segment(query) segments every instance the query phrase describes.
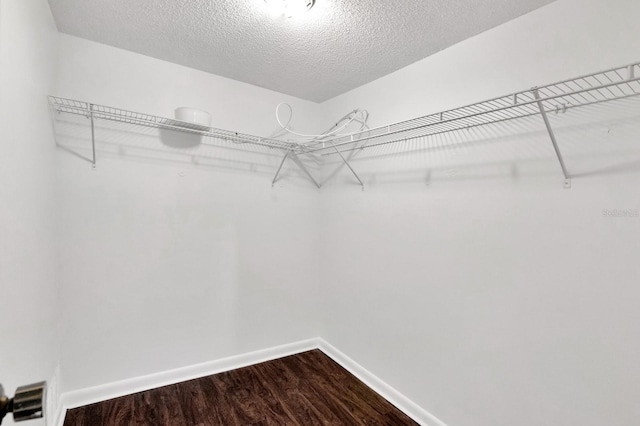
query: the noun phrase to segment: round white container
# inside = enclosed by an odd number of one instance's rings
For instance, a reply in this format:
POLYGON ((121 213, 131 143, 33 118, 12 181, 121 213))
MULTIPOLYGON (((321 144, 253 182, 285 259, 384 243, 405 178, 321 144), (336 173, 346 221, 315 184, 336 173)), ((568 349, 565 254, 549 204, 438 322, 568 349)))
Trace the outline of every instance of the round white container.
POLYGON ((199 109, 187 107, 180 107, 175 110, 175 118, 176 120, 192 124, 200 125, 201 126, 210 127, 211 123, 211 115, 207 112, 199 109))

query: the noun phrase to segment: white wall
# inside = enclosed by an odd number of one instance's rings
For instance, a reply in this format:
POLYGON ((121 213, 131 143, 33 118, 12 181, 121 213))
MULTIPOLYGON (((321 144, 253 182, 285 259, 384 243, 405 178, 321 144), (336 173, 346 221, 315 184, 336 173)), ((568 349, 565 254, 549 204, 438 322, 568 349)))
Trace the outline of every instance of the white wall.
MULTIPOLYGON (((52 379, 59 359, 58 329, 59 317, 55 254, 55 221, 53 171, 55 146, 46 106, 46 95, 50 90, 55 77, 55 63, 57 32, 47 2, 31 0, 1 0, 0 5, 0 311, 0 379, 7 393, 12 394, 16 387, 38 381, 52 379)), ((14 424, 10 417, 6 423, 14 424)))
POLYGON ((278 128, 274 113, 276 105, 281 102, 287 102, 294 108, 295 116, 292 124, 295 129, 304 132, 314 132, 320 130, 325 123, 317 119, 321 109, 315 103, 218 76, 64 34, 60 34, 60 69, 57 95, 172 118, 175 107, 188 106, 204 109, 212 114, 212 126, 267 137, 278 128))
MULTIPOLYGON (((178 147, 188 139, 169 134, 97 122, 98 166, 94 171, 85 159, 89 154, 87 119, 66 123, 63 116, 57 131, 59 145, 57 182, 60 189, 61 278, 66 322, 63 355, 64 387, 67 391, 153 373, 314 337, 319 334, 317 311, 317 192, 289 162, 274 189, 270 187, 283 152, 238 153, 238 146, 216 145, 209 139, 194 147, 178 147)), ((276 129, 273 111, 278 101, 290 102, 298 113, 300 130, 317 131, 315 104, 223 78, 61 34, 57 95, 170 117, 175 107, 187 105, 211 111, 215 127, 268 136, 276 129)))
POLYGON ((339 110, 356 105, 371 111, 371 126, 380 126, 487 99, 536 86, 638 61, 640 42, 637 38, 637 27, 633 19, 639 3, 632 0, 584 0, 557 0, 551 4, 451 47, 439 53, 324 103, 324 107, 331 111, 339 110))
MULTIPOLYGON (((345 169, 322 192, 322 281, 326 321, 323 337, 450 426, 618 425, 629 426, 640 423, 640 369, 637 359, 640 352, 638 300, 640 217, 607 217, 602 210, 640 208, 637 188, 640 181, 639 102, 631 101, 552 117, 570 172, 574 174, 573 189, 563 189, 561 173, 542 123, 530 120, 373 150, 355 158, 353 165, 368 185, 363 193, 345 169)), ((369 109, 373 124, 382 125, 638 60, 640 3, 632 1, 561 0, 324 104, 330 111, 356 106, 369 109)))
POLYGON ((280 159, 272 152, 244 153, 227 146, 185 146, 175 135, 98 123, 98 168, 90 169, 86 119, 58 122, 55 181, 53 145, 43 96, 47 93, 166 116, 177 106, 192 105, 213 112, 214 126, 267 136, 275 129, 272 113, 277 102, 288 101, 295 107, 297 130, 318 131, 332 118, 356 107, 368 108, 374 125, 389 123, 638 59, 637 1, 562 0, 319 106, 254 87, 61 34, 60 59, 54 71, 57 37, 45 1, 0 0, 1 177, 0 248, 3 322, 1 326, 0 378, 10 392, 21 383, 51 377, 58 358, 56 343, 57 305, 64 311, 63 360, 64 390, 75 390, 320 335, 450 425, 638 424, 638 386, 637 292, 639 219, 604 217, 603 209, 638 209, 637 102, 553 118, 571 172, 577 175, 571 190, 563 190, 557 164, 540 123, 533 122, 436 139, 409 157, 392 148, 356 158, 354 165, 368 183, 362 193, 345 170, 318 195, 293 166, 287 166, 282 180, 272 189, 269 183, 280 159), (22 294, 27 294, 33 318, 20 320, 22 294), (62 303, 57 300, 56 275, 62 289, 62 303), (56 229, 58 233, 59 271, 55 259, 56 229), (479 138, 481 142, 445 147, 479 138))

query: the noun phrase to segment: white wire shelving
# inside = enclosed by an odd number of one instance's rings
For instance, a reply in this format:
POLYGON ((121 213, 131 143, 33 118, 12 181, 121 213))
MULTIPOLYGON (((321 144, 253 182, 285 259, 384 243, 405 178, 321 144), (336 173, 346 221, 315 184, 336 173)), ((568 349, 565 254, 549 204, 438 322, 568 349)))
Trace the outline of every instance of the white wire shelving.
POLYGON ((571 187, 570 177, 548 118, 549 114, 563 113, 571 109, 640 95, 640 62, 628 65, 614 68, 531 89, 405 121, 323 141, 325 146, 312 148, 308 152, 326 156, 339 155, 344 159, 344 154, 390 144, 398 144, 416 139, 519 119, 540 115, 546 127, 565 178, 565 187, 571 187))
POLYGON ((540 115, 545 125, 565 179, 565 187, 571 187, 571 179, 566 166, 547 115, 563 113, 571 109, 640 95, 640 62, 628 65, 610 69, 531 89, 389 125, 341 136, 322 138, 312 144, 308 144, 256 136, 225 130, 194 125, 167 118, 52 96, 48 97, 50 106, 56 112, 85 116, 91 120, 91 129, 93 161, 95 167, 95 131, 94 120, 106 120, 155 128, 168 129, 191 133, 239 144, 244 144, 280 150, 284 155, 273 180, 275 184, 285 162, 288 158, 294 161, 311 181, 320 189, 320 184, 300 160, 300 155, 323 156, 338 155, 364 189, 363 183, 345 155, 383 145, 397 144, 416 139, 540 115))
POLYGON ((153 115, 147 114, 75 100, 52 96, 48 96, 49 104, 56 112, 85 116, 89 118, 106 120, 155 128, 167 129, 197 134, 202 136, 225 140, 240 144, 251 144, 270 148, 283 149, 289 149, 293 143, 276 139, 266 138, 221 129, 213 128, 153 115))
POLYGON ((96 131, 95 120, 102 120, 159 129, 165 129, 193 134, 248 147, 258 147, 279 150, 285 154, 273 180, 272 185, 276 182, 287 158, 291 158, 312 182, 320 189, 319 184, 302 161, 298 158, 298 154, 306 153, 307 149, 299 143, 277 139, 260 137, 248 134, 194 124, 154 115, 148 114, 71 99, 54 96, 48 96, 49 107, 58 114, 69 114, 86 117, 90 120, 92 156, 91 160, 93 167, 96 167, 96 131))

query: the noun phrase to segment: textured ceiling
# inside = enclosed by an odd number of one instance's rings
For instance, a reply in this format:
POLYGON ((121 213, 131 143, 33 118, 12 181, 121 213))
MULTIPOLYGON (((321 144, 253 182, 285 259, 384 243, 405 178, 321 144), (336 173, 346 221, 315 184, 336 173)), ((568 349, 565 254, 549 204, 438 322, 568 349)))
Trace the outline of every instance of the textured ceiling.
POLYGON ((321 102, 383 76, 474 35, 549 3, 554 0, 359 0, 318 0, 312 10, 298 18, 275 18, 269 15, 263 0, 49 0, 58 28, 62 32, 310 100, 321 102))

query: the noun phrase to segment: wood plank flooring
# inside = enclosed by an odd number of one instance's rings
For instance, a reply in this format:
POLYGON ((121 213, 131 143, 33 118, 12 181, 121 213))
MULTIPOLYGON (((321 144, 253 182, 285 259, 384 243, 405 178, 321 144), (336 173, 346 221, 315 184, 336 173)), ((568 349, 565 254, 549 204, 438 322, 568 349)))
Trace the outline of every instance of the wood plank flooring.
POLYGON ((239 369, 106 401, 67 411, 64 426, 136 425, 173 426, 208 426, 219 425, 228 426, 313 425, 418 425, 416 423, 320 351, 315 350, 239 369))

